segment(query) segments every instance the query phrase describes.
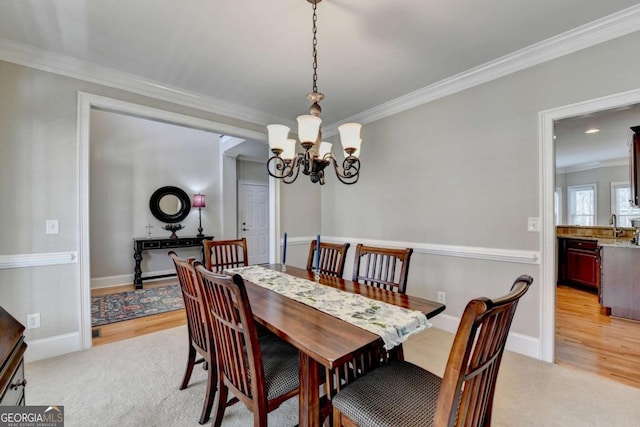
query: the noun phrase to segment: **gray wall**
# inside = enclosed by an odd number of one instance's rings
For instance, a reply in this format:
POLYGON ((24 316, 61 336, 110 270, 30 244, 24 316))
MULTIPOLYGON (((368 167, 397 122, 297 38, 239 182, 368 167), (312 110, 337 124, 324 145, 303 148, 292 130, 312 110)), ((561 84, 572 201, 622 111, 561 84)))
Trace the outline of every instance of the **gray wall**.
POLYGON ((567 197, 567 187, 585 184, 597 184, 597 218, 596 225, 608 226, 611 213, 611 182, 629 182, 629 165, 626 166, 612 166, 558 174, 556 176, 556 188, 562 188, 562 207, 563 224, 568 224, 567 219, 568 208, 567 197))
MULTIPOLYGON (((147 225, 152 224, 151 234, 155 237, 168 237, 171 233, 161 228, 166 224, 154 218, 149 209, 149 198, 156 189, 169 185, 181 187, 193 201, 193 194, 200 193, 205 194, 207 205, 202 211, 202 223, 205 234, 219 234, 215 224, 208 219, 215 218, 216 207, 219 206, 217 168, 219 152, 219 136, 213 133, 105 111, 92 110, 90 134, 90 207, 91 267, 92 287, 132 283, 131 277, 134 263, 132 256, 132 237, 147 237, 147 225)), ((175 268, 164 250, 144 251, 142 266, 143 273, 162 272, 175 268)), ((180 236, 197 235, 198 219, 198 209, 192 209, 187 218, 180 223, 186 228, 176 232, 180 236)), ((175 249, 180 255, 202 257, 199 249, 175 249)))
POLYGON ((266 171, 266 167, 264 162, 256 162, 237 159, 237 179, 239 180, 259 182, 268 183, 268 175, 266 171))
MULTIPOLYGON (((363 129, 362 160, 362 177, 356 186, 343 186, 331 178, 322 193, 322 230, 324 234, 395 241, 509 249, 540 250, 540 233, 527 231, 527 218, 540 216, 539 112, 574 103, 640 87, 639 59, 635 53, 640 42, 640 34, 636 33, 507 76, 366 125, 363 129)), ((440 289, 447 292, 447 314, 459 317, 469 298, 481 295, 496 296, 505 293, 515 277, 522 273, 532 274, 536 282, 521 304, 513 326, 514 332, 533 337, 540 337, 540 268, 534 265, 444 257, 418 253, 412 261, 408 292, 434 299, 440 289)))
MULTIPOLYGON (((165 102, 119 90, 6 62, 0 60, 0 193, 0 221, 5 224, 0 241, 0 255, 33 254, 79 250, 78 159, 77 99, 79 91, 108 97, 257 131, 265 131, 261 126, 165 102), (45 219, 59 218, 60 233, 56 235, 45 235, 45 219)), ((28 313, 41 313, 41 328, 26 331, 26 340, 45 339, 53 340, 79 333, 80 280, 77 262, 72 264, 0 269, 0 305, 24 324, 28 313)), ((32 345, 26 352, 31 353, 36 345, 32 345)))

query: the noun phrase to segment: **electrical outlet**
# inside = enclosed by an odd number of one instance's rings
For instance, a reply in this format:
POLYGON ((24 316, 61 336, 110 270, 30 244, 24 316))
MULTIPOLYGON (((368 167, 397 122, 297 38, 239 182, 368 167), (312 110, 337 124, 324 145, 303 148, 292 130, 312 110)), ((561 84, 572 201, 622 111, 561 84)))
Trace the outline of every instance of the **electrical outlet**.
POLYGON ((40 313, 35 313, 31 314, 27 314, 27 329, 32 329, 41 327, 40 326, 40 313))
POLYGON ((446 293, 443 291, 438 291, 437 294, 437 299, 439 303, 445 304, 446 302, 446 293))
POLYGON ((528 231, 533 232, 539 232, 540 230, 540 218, 538 217, 528 217, 528 231))

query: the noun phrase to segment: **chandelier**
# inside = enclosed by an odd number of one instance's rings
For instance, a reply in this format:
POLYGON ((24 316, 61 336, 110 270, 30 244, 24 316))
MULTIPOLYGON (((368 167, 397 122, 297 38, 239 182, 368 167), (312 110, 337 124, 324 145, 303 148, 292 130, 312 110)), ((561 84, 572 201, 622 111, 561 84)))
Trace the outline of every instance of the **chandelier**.
POLYGON ((304 152, 296 152, 296 140, 288 138, 290 128, 284 125, 272 124, 267 126, 268 131, 269 145, 273 155, 267 162, 267 170, 270 175, 281 180, 287 184, 294 182, 301 172, 310 177, 311 182, 325 184, 325 170, 331 163, 339 180, 345 184, 353 184, 358 181, 360 169, 359 153, 362 140, 360 137, 361 123, 345 123, 338 127, 344 154, 344 159, 340 168, 337 158, 331 152, 332 144, 322 140, 321 120, 320 116, 321 110, 319 103, 325 96, 317 90, 317 16, 316 12, 317 4, 322 0, 307 0, 313 8, 313 91, 306 96, 311 103, 308 115, 297 116, 298 128, 298 136, 304 152))

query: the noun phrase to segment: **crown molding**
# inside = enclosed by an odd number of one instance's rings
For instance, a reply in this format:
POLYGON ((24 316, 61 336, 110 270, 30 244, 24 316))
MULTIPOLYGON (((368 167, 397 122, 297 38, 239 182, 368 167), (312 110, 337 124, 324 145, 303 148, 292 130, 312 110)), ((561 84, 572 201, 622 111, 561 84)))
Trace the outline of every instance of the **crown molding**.
POLYGON ((204 111, 253 123, 264 125, 275 122, 282 123, 291 121, 253 109, 211 97, 205 96, 179 88, 165 85, 142 77, 55 53, 5 39, 0 38, 0 60, 48 72, 134 93, 204 111))
MULTIPOLYGON (((636 5, 581 26, 468 70, 323 127, 324 136, 336 135, 339 124, 355 121, 366 124, 407 110, 522 70, 640 30, 640 5, 636 5)), ((76 59, 72 57, 57 54, 5 39, 0 39, 0 59, 9 62, 110 87, 201 110, 258 124, 282 123, 294 129, 295 123, 289 119, 279 117, 218 99, 204 96, 175 87, 163 85, 155 81, 76 59)))
POLYGON ((640 30, 640 5, 636 5, 581 26, 468 70, 369 109, 322 128, 328 136, 335 134, 339 125, 349 122, 369 123, 407 110, 528 68, 640 30))
POLYGON ((592 162, 576 165, 559 168, 557 168, 556 173, 558 174, 565 173, 569 173, 581 171, 606 167, 625 166, 629 166, 629 158, 620 158, 616 159, 592 162))

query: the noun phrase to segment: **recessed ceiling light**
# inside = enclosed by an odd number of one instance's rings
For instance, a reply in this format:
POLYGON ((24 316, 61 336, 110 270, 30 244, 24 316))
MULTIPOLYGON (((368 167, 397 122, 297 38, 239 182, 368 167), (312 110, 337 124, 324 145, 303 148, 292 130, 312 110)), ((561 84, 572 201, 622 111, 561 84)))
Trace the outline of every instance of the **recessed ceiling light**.
POLYGON ((596 133, 600 131, 600 129, 596 128, 591 128, 586 131, 585 130, 585 134, 591 134, 596 133))

